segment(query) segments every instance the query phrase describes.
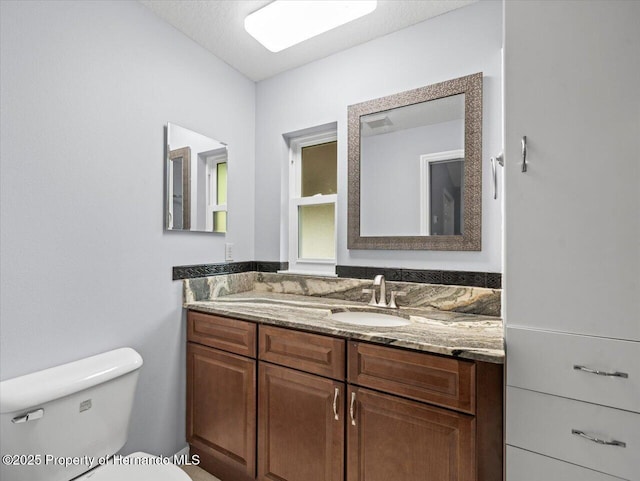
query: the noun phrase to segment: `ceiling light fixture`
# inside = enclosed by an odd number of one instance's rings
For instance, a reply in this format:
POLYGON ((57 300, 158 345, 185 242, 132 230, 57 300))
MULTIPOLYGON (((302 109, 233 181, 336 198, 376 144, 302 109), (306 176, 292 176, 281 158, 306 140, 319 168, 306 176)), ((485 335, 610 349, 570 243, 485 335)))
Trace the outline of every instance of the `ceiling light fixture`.
POLYGON ((278 52, 296 44, 368 14, 375 10, 377 5, 377 0, 276 0, 261 9, 245 17, 244 26, 246 31, 271 52, 278 52))

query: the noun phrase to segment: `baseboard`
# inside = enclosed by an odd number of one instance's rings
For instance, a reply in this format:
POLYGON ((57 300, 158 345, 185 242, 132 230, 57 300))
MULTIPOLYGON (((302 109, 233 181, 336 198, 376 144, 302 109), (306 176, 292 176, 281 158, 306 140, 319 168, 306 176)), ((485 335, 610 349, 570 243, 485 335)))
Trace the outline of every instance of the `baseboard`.
POLYGON ((188 457, 190 449, 188 443, 187 445, 176 453, 175 452, 174 459, 180 459, 183 455, 185 459, 188 457))

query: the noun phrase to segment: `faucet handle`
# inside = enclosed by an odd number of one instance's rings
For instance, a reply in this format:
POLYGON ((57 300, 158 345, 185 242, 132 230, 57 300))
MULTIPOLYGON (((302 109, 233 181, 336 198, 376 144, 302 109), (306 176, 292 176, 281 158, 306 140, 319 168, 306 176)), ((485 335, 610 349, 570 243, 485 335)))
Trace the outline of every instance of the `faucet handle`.
POLYGON ((396 303, 396 297, 402 297, 407 295, 407 293, 403 291, 391 291, 390 295, 390 299, 388 307, 394 309, 398 308, 397 304, 396 303))
POLYGON ((374 306, 376 305, 375 293, 375 289, 367 288, 363 288, 362 291, 363 294, 371 294, 371 298, 368 304, 374 306))

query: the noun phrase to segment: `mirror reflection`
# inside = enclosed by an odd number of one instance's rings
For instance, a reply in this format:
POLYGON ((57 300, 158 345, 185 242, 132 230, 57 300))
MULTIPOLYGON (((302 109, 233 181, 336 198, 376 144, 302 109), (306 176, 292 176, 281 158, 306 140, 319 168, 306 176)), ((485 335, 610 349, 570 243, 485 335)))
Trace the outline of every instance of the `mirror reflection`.
POLYGON ((480 72, 348 106, 348 180, 347 245, 349 249, 481 251, 482 189, 482 85, 483 74, 480 72))
POLYGON ((465 126, 464 93, 439 99, 360 116, 360 150, 361 154, 360 179, 361 196, 360 219, 361 236, 397 236, 462 235, 464 208, 463 204, 464 142, 465 126))
POLYGON ((167 129, 167 149, 166 172, 167 179, 166 198, 166 229, 225 233, 227 228, 227 173, 228 153, 226 144, 177 125, 169 123, 167 129))

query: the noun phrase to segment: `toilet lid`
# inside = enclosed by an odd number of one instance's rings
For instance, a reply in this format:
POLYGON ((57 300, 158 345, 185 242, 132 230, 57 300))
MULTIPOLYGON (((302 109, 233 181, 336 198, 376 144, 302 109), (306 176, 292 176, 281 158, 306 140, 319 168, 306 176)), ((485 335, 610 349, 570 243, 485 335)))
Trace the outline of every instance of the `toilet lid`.
POLYGON ((79 478, 79 481, 191 481, 191 478, 181 469, 170 463, 154 463, 154 460, 161 461, 161 458, 144 453, 140 452, 126 456, 125 460, 119 464, 110 464, 99 467, 79 478))

